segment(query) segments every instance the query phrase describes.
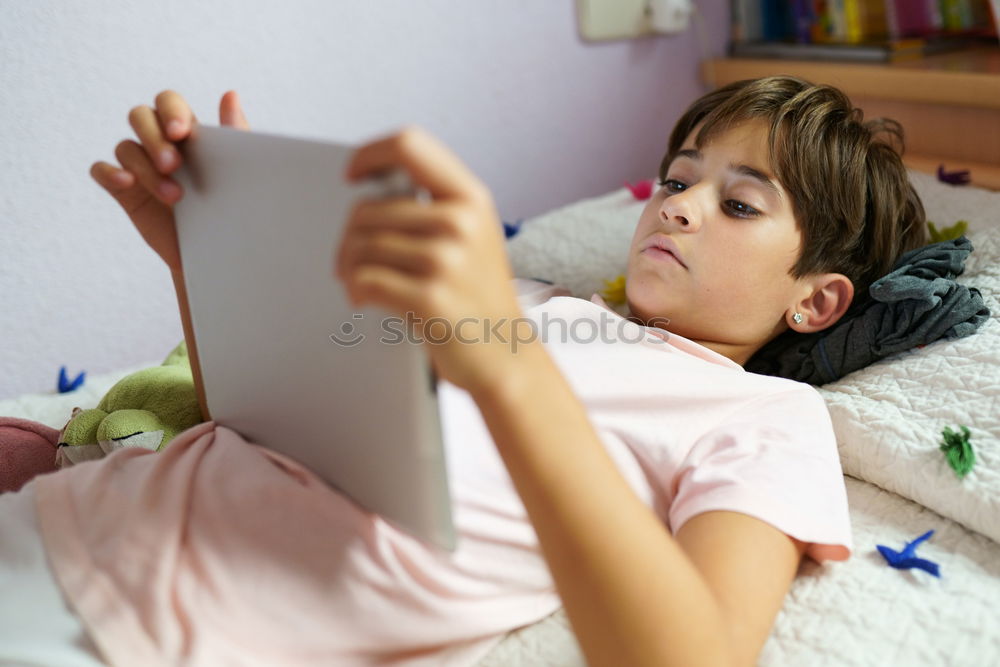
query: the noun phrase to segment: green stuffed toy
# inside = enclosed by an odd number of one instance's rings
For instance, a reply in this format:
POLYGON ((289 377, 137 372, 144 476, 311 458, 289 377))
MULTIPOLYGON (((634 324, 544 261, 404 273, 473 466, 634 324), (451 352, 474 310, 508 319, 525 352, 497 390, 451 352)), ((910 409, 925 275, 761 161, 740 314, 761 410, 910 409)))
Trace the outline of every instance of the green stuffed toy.
POLYGON ((94 409, 74 408, 71 418, 60 434, 57 452, 57 465, 61 468, 85 461, 101 458, 119 449, 130 447, 140 447, 154 451, 160 451, 179 433, 202 422, 201 414, 185 343, 181 342, 168 356, 162 365, 141 370, 125 377, 113 386, 94 409))

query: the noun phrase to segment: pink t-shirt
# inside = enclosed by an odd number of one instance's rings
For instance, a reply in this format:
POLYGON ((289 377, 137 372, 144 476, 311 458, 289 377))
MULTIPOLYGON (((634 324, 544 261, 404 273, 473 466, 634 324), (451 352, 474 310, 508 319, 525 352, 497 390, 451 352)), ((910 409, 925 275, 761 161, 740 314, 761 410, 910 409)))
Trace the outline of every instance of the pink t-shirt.
MULTIPOLYGON (((528 517, 476 407, 466 392, 442 381, 439 397, 459 546, 452 554, 427 546, 338 494, 294 461, 248 442, 229 429, 208 422, 184 432, 161 454, 132 449, 37 479, 38 519, 55 576, 95 643, 113 665, 473 665, 511 629, 539 621, 561 605, 528 517)), ((673 533, 689 518, 709 510, 732 510, 754 516, 809 544, 808 554, 816 560, 848 558, 851 546, 846 494, 829 415, 819 394, 810 385, 748 373, 730 360, 690 340, 634 324, 613 313, 597 295, 590 301, 566 296, 540 283, 517 281, 523 306, 590 416, 597 433, 632 488, 673 533)))

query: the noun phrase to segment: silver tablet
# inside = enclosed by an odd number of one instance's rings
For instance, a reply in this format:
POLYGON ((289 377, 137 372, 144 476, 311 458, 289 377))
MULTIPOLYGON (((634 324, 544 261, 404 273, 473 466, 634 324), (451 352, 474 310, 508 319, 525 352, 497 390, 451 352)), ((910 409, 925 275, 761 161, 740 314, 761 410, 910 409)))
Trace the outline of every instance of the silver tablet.
POLYGON ((248 439, 297 460, 366 509, 379 514, 415 536, 449 551, 456 547, 434 379, 425 350, 409 336, 404 320, 376 307, 352 308, 342 284, 333 277, 334 253, 355 198, 388 195, 394 188, 385 181, 351 185, 342 180, 352 146, 199 125, 181 147, 185 165, 174 174, 185 194, 175 208, 177 231, 207 404, 213 419, 248 439))

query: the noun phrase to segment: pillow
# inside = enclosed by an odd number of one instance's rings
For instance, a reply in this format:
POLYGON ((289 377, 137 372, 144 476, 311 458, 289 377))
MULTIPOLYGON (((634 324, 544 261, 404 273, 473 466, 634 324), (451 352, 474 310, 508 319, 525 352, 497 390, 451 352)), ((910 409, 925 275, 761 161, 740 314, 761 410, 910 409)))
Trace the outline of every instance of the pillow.
POLYGON ((638 200, 625 188, 599 197, 582 200, 525 221, 521 226, 519 232, 508 240, 507 246, 515 277, 541 279, 567 288, 573 296, 590 299, 591 295, 604 289, 604 280, 610 281, 625 272, 629 247, 635 228, 646 202, 638 200))

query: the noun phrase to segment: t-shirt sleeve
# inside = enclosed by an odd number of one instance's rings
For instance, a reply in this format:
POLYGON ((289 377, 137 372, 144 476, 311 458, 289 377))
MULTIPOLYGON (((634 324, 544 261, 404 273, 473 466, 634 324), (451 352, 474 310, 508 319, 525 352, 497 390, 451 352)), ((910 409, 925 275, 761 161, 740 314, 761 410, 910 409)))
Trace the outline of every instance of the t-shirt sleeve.
POLYGON ((825 402, 814 388, 802 385, 796 389, 752 401, 739 409, 722 423, 697 439, 674 477, 674 492, 669 511, 669 527, 674 534, 690 518, 707 511, 728 510, 753 516, 808 544, 806 554, 818 562, 825 560, 846 560, 851 554, 852 540, 846 491, 832 424, 825 402))

